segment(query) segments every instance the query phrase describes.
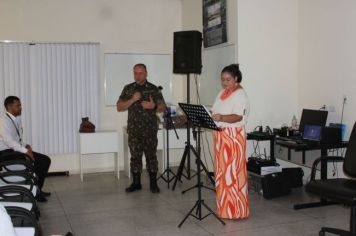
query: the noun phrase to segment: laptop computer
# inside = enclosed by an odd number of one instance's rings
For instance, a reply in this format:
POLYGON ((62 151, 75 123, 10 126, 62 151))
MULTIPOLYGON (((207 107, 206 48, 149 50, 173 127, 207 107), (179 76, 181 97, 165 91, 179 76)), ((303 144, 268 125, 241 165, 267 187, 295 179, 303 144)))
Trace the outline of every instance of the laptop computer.
POLYGON ((321 110, 303 109, 300 121, 299 128, 299 132, 304 132, 304 129, 306 124, 311 125, 317 125, 323 127, 326 125, 327 118, 328 114, 328 111, 321 110))
POLYGON ((303 134, 302 138, 303 142, 310 143, 315 143, 313 142, 319 143, 321 139, 321 136, 322 126, 318 125, 305 124, 304 127, 303 134))
POLYGON ((320 143, 321 137, 322 126, 318 125, 305 124, 304 127, 303 134, 302 136, 298 136, 283 138, 279 138, 278 142, 276 143, 302 146, 308 145, 319 144, 320 143))

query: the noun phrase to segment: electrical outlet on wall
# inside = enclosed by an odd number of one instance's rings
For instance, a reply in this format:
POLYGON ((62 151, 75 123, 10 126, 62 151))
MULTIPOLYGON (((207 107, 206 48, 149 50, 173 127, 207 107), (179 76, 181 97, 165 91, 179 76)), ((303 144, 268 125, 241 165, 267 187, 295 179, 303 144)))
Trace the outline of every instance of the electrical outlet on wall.
POLYGON ((328 111, 331 112, 335 112, 335 106, 333 105, 329 105, 327 108, 328 111))
POLYGON ((347 102, 347 96, 345 95, 343 95, 343 100, 346 105, 347 102))

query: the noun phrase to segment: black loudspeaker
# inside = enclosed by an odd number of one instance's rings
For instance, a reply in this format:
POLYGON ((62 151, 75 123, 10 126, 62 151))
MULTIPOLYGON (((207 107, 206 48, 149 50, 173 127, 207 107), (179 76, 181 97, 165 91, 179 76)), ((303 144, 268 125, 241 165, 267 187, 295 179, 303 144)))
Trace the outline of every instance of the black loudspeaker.
POLYGON ((302 187, 303 185, 303 180, 304 172, 301 167, 296 167, 294 168, 282 168, 282 173, 284 173, 284 174, 290 183, 291 188, 295 188, 302 187))
POLYGON ((173 57, 173 73, 180 74, 187 74, 192 73, 197 74, 201 74, 202 64, 201 56, 202 40, 202 33, 198 31, 182 31, 178 32, 174 32, 173 57))
POLYGON ((263 194, 264 198, 269 199, 270 199, 281 196, 287 195, 291 192, 291 188, 289 181, 286 176, 284 172, 277 172, 279 173, 274 173, 266 175, 262 178, 262 184, 263 194))

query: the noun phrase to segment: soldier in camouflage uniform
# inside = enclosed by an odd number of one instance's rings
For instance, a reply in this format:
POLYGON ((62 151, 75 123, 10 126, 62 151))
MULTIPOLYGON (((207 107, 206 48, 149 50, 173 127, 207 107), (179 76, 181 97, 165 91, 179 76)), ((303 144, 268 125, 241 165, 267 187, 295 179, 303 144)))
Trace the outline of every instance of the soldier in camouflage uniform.
POLYGON ((150 177, 150 188, 151 192, 156 193, 160 191, 157 185, 158 162, 156 153, 158 140, 157 141, 158 123, 156 112, 163 112, 165 109, 165 103, 162 95, 158 88, 147 80, 147 72, 145 64, 136 64, 133 69, 135 82, 132 83, 125 86, 121 94, 117 103, 117 111, 123 111, 128 110, 128 125, 127 123, 128 140, 131 156, 130 165, 133 176, 133 183, 125 190, 128 192, 133 192, 141 189, 142 155, 145 154, 147 167, 150 177))

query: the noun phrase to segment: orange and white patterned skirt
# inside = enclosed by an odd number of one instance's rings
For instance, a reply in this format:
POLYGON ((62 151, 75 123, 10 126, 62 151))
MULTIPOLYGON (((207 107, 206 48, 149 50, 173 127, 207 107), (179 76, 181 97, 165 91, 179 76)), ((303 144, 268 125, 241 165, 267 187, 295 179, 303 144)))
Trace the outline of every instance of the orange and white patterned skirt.
POLYGON ((246 137, 245 126, 235 128, 224 128, 220 131, 214 131, 214 140, 215 158, 214 163, 215 181, 217 209, 217 213, 221 218, 228 219, 241 219, 249 217, 247 174, 246 165, 246 137))

